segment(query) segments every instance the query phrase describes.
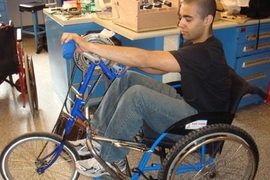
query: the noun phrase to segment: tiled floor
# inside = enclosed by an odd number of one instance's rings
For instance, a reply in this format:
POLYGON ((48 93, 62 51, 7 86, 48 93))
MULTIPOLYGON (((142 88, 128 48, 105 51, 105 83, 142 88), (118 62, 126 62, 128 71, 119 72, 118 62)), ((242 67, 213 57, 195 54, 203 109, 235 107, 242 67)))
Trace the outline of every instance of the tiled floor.
MULTIPOLYGON (((38 91, 39 109, 39 115, 36 117, 32 117, 28 105, 23 109, 20 98, 20 95, 16 89, 12 88, 7 84, 3 82, 0 86, 0 112, 1 116, 0 121, 1 125, 0 130, 0 153, 10 140, 18 136, 27 132, 38 131, 51 131, 57 119, 62 105, 54 91, 51 83, 50 68, 47 51, 43 51, 39 54, 35 54, 35 49, 32 38, 26 38, 24 41, 24 51, 29 54, 32 55, 34 63, 37 87, 38 91)), ((269 131, 270 125, 270 103, 253 106, 249 106, 238 111, 234 124, 241 127, 251 134, 258 146, 260 154, 260 163, 256 180, 269 179, 270 175, 269 171, 270 167, 269 159, 270 153, 269 149, 270 149, 269 131)), ((140 154, 136 153, 129 157, 136 163, 140 154)), ((80 179, 88 179, 82 176, 80 179)), ((14 79, 19 76, 14 75, 14 79)))

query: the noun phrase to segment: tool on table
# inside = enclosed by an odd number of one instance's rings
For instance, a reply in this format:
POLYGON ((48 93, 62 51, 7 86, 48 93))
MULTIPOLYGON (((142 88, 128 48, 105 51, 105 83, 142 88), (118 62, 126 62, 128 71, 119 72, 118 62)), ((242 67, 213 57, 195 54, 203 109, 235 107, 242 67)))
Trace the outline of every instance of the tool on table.
POLYGON ((172 3, 166 0, 153 0, 153 3, 152 3, 147 0, 142 0, 142 6, 141 4, 140 9, 147 9, 158 8, 162 8, 162 6, 163 4, 169 7, 172 7, 172 3))
POLYGON ((165 5, 169 7, 172 7, 172 3, 166 0, 157 0, 160 2, 165 5))

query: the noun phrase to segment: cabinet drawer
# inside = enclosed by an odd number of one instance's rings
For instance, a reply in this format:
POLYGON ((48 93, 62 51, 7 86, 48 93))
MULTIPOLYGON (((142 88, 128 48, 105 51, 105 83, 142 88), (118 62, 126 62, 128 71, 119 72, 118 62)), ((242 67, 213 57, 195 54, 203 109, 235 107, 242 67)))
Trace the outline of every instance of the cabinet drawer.
POLYGON ((261 72, 266 71, 266 72, 270 71, 270 54, 269 52, 265 52, 265 53, 258 54, 250 56, 238 58, 236 64, 236 71, 239 75, 243 76, 247 76, 251 74, 257 74, 261 72))
POLYGON ((260 27, 259 36, 257 35, 258 31, 258 25, 249 26, 245 26, 243 27, 237 28, 238 34, 238 42, 239 44, 249 42, 255 42, 256 44, 257 38, 258 36, 259 40, 259 41, 264 39, 268 39, 269 43, 270 41, 270 24, 261 24, 260 27))
POLYGON ((258 45, 256 41, 254 41, 250 42, 241 44, 238 45, 237 50, 237 57, 241 57, 254 54, 257 53, 269 52, 270 50, 270 38, 267 39, 261 39, 258 43, 258 45))
POLYGON ((243 77, 249 84, 260 87, 261 88, 266 91, 269 79, 270 78, 269 73, 267 74, 266 72, 262 72, 260 73, 255 73, 251 75, 247 76, 243 76, 243 77))
POLYGON ((237 57, 241 57, 254 54, 256 53, 260 53, 268 51, 270 51, 270 24, 268 23, 265 23, 260 25, 259 35, 258 32, 258 25, 246 26, 241 27, 237 28, 238 35, 237 36, 238 42, 237 53, 237 57))

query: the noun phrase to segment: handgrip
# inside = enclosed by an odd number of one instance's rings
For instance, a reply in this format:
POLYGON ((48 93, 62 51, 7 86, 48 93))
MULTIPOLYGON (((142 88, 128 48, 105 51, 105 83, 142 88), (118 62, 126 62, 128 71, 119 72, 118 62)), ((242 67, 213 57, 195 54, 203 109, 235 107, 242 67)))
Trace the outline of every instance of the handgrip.
MULTIPOLYGON (((74 52, 76 48, 76 45, 74 40, 71 40, 66 43, 63 43, 62 46, 62 56, 67 60, 72 59, 74 55, 74 52)), ((121 77, 125 75, 126 71, 126 66, 122 64, 116 63, 115 62, 111 68, 110 66, 110 70, 113 75, 113 76, 117 77, 121 77)), ((83 52, 82 55, 86 58, 95 63, 99 63, 99 65, 103 66, 103 64, 102 63, 101 65, 99 61, 101 59, 97 56, 93 54, 85 52, 83 52)), ((113 79, 112 77, 109 78, 113 79)), ((104 66, 106 66, 105 64, 104 66)))
POLYGON ((71 40, 66 43, 63 43, 62 46, 62 54, 63 58, 67 59, 65 60, 71 59, 73 58, 75 49, 76 49, 76 45, 74 40, 71 40))

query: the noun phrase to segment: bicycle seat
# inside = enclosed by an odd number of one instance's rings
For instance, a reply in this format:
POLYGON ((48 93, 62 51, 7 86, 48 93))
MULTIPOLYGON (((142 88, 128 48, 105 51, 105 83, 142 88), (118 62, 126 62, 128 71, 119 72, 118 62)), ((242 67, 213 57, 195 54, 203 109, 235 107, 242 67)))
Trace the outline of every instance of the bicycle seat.
MULTIPOLYGON (((177 122, 168 128, 165 132, 172 133, 170 134, 184 135, 188 134, 192 130, 186 129, 186 125, 192 122, 199 120, 207 120, 207 125, 215 124, 220 123, 231 124, 235 116, 236 111, 239 104, 243 96, 247 94, 258 94, 262 99, 266 99, 267 95, 264 91, 257 87, 253 86, 248 83, 241 77, 230 67, 230 74, 232 81, 231 88, 230 105, 228 111, 222 112, 215 112, 199 113, 185 118, 177 122)), ((151 129, 145 122, 142 127, 143 137, 143 142, 150 147, 160 134, 151 129)), ((166 148, 171 148, 176 142, 168 138, 164 138, 159 145, 160 146, 166 148)), ((169 84, 174 86, 178 83, 182 83, 179 81, 177 82, 170 82, 169 84)), ((176 90, 181 93, 181 89, 176 90)), ((179 86, 176 88, 180 88, 179 86)))

